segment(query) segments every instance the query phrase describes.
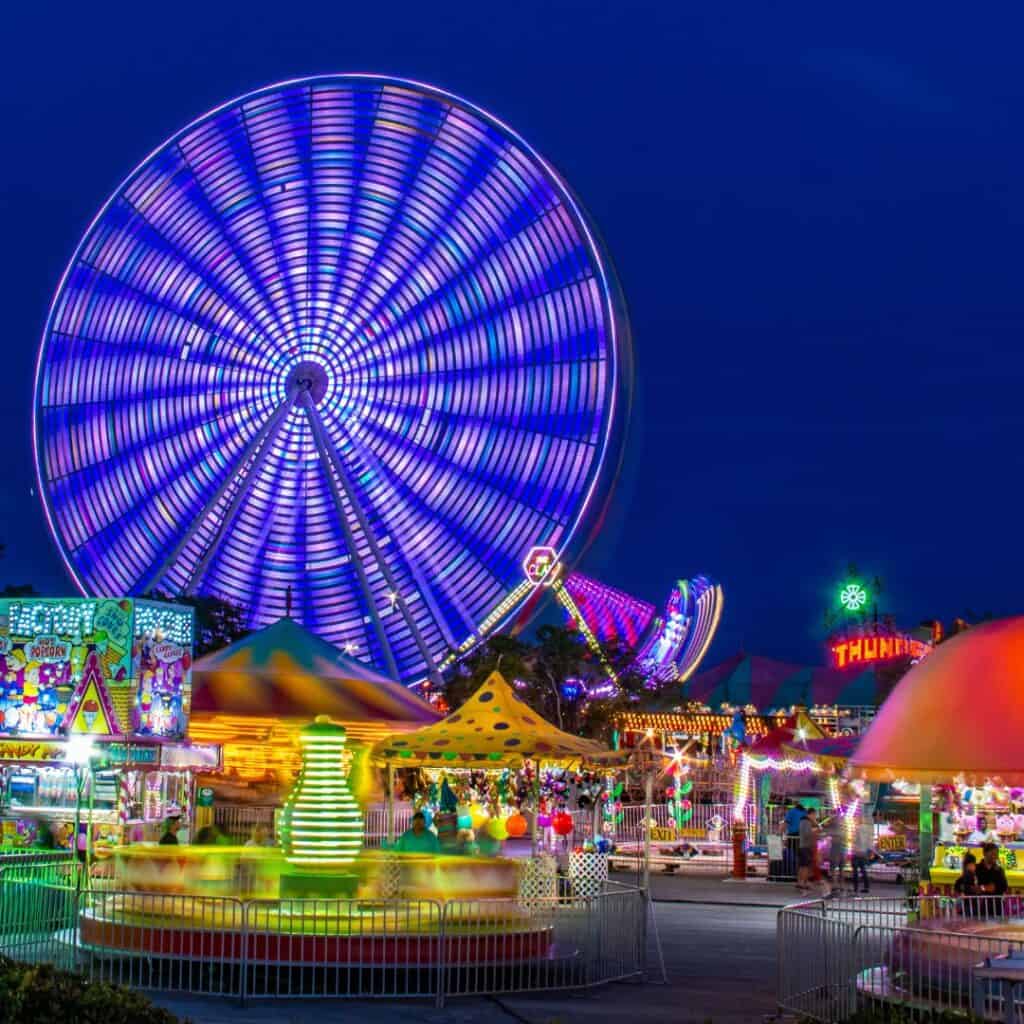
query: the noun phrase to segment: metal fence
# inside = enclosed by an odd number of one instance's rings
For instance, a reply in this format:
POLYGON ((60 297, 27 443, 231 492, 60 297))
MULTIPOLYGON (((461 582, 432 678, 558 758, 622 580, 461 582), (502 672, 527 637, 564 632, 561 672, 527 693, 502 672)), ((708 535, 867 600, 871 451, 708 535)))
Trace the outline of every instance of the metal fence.
POLYGON ((0 871, 0 953, 22 962, 45 962, 84 973, 88 978, 143 989, 238 998, 431 998, 441 1006, 447 997, 587 988, 618 980, 643 978, 648 904, 645 892, 609 881, 600 895, 587 899, 400 900, 310 899, 258 900, 108 890, 91 884, 79 864, 67 863, 11 867, 0 871))
MULTIPOLYGON (((214 821, 225 833, 239 843, 249 839, 256 825, 260 824, 272 829, 276 807, 269 805, 246 805, 218 804, 214 807, 214 821)), ((732 806, 727 804, 693 804, 691 817, 686 823, 685 828, 707 833, 717 825, 723 842, 731 842, 732 806)), ((380 847, 387 834, 387 805, 378 803, 367 806, 364 818, 366 847, 380 847)), ((623 819, 612 828, 612 834, 619 838, 633 838, 640 832, 645 810, 643 805, 629 804, 622 808, 623 819)), ((593 836, 594 815, 592 810, 578 810, 571 813, 574 829, 571 838, 578 841, 593 836)), ((395 836, 399 835, 410 826, 413 810, 411 803, 399 802, 393 806, 395 836)), ((668 808, 663 804, 654 804, 650 816, 659 827, 668 827, 670 823, 668 808)), ((745 814, 750 842, 764 841, 757 835, 756 808, 749 806, 745 814)))
MULTIPOLYGON (((907 1015, 923 1017, 945 1011, 1004 1021, 1024 1021, 1024 993, 1015 997, 1012 985, 1004 992, 1000 983, 977 975, 976 970, 994 959, 1024 950, 1024 931, 1006 921, 1004 914, 1021 912, 1012 901, 996 897, 953 899, 941 897, 911 897, 904 899, 827 900, 790 906, 780 911, 777 918, 778 998, 780 1008, 803 1018, 824 1022, 843 1022, 859 1010, 874 1005, 900 1006, 907 1015)), ((1024 970, 1018 978, 1024 984, 1024 970)))

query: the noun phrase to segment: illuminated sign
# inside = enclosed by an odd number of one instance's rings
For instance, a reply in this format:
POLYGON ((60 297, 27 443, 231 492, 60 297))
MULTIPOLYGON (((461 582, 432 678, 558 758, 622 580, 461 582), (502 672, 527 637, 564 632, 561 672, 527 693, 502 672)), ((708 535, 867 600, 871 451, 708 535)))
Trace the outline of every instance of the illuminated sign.
POLYGON ((925 657, 932 649, 931 645, 905 634, 859 636, 833 641, 830 646, 831 664, 837 668, 843 668, 853 665, 863 665, 906 657, 917 659, 925 657))
POLYGON ((839 595, 839 600, 842 606, 849 612, 856 612, 865 607, 868 601, 868 595, 866 589, 861 585, 857 583, 848 583, 841 588, 839 595))
POLYGON ((135 603, 135 627, 136 635, 147 635, 162 640, 168 640, 185 647, 191 647, 193 636, 193 612, 191 608, 185 609, 173 608, 166 605, 148 604, 140 601, 135 603))
POLYGON ((57 663, 66 661, 70 655, 71 645, 54 635, 37 636, 31 643, 25 645, 24 649, 26 657, 31 661, 50 663, 57 663))
POLYGON ((171 664, 181 660, 185 654, 184 650, 180 645, 164 642, 153 645, 152 650, 153 656, 159 661, 165 664, 171 664))
POLYGON ((116 743, 110 743, 97 748, 101 753, 101 758, 112 764, 157 764, 159 750, 155 747, 146 747, 116 743))
POLYGON ((221 747, 216 744, 168 744, 161 748, 161 766, 165 768, 218 770, 221 765, 221 747))
POLYGON ((557 566, 557 552, 549 546, 540 546, 530 549, 522 566, 528 580, 535 585, 550 585, 556 575, 554 571, 557 566))
POLYGON ((8 631, 11 636, 24 637, 37 637, 43 634, 55 634, 79 639, 94 632, 95 601, 76 599, 37 600, 30 603, 11 601, 7 608, 8 631))
POLYGON ((0 761, 61 762, 65 755, 65 748, 63 744, 27 741, 0 741, 0 761))

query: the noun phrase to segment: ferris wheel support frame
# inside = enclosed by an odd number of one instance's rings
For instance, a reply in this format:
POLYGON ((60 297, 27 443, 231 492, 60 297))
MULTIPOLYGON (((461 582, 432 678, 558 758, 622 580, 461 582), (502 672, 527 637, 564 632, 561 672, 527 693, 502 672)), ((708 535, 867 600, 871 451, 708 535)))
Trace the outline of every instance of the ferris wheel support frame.
POLYGON ((353 560, 359 568, 360 579, 379 636, 383 636, 387 658, 394 677, 398 678, 397 665, 369 587, 364 567, 356 552, 350 526, 345 515, 341 492, 349 504, 377 564, 394 598, 394 606, 402 615, 425 662, 432 682, 439 685, 442 681, 430 651, 413 617, 408 610, 370 524, 354 493, 337 453, 326 441, 322 422, 316 410, 312 395, 308 389, 300 392, 300 399, 311 424, 314 442, 323 461, 353 560))

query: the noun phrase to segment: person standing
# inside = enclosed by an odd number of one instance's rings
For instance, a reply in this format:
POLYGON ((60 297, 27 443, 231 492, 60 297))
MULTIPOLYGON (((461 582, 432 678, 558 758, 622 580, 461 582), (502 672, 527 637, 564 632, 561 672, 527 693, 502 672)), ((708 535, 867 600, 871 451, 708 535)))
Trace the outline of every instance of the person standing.
POLYGON ((858 884, 860 883, 864 895, 868 895, 870 888, 867 867, 874 844, 874 828, 872 818, 869 816, 862 819, 855 832, 852 856, 853 893, 858 894, 858 884))
POLYGON ((846 820, 838 811, 831 818, 828 825, 828 834, 830 839, 829 854, 829 878, 833 886, 833 893, 839 893, 842 889, 843 874, 847 851, 846 820))
POLYGON ((1008 884, 1005 872, 999 862, 999 849, 996 843, 989 841, 982 846, 982 862, 977 865, 976 878, 981 893, 993 898, 983 901, 982 912, 988 916, 1002 916, 1002 898, 1008 890, 1008 884))
POLYGON ((810 890, 810 882, 815 866, 815 852, 819 834, 815 808, 810 808, 801 820, 799 825, 798 840, 798 859, 797 888, 804 893, 810 890))

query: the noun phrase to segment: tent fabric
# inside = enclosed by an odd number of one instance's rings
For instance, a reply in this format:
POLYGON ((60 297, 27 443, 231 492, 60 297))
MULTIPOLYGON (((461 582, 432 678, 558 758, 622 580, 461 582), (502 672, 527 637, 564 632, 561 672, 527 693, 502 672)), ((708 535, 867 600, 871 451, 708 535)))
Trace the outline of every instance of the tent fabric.
MULTIPOLYGON (((752 705, 763 712, 800 704, 807 706, 836 705, 848 707, 874 705, 876 698, 876 681, 873 669, 839 669, 803 666, 760 656, 741 653, 718 666, 693 676, 684 687, 684 697, 716 708, 723 704, 742 706, 752 705)), ((678 703, 678 694, 673 699, 678 703)))
POLYGON ((498 767, 519 765, 525 759, 574 763, 611 761, 619 755, 596 742, 563 732, 545 720, 524 702, 500 674, 495 671, 464 704, 442 721, 413 732, 388 736, 373 747, 373 760, 400 766, 435 765, 439 767, 498 767))
POLYGON ((283 619, 229 646, 199 659, 193 667, 192 713, 261 716, 310 720, 321 713, 339 722, 385 722, 392 726, 404 722, 416 726, 438 720, 438 713, 410 690, 339 650, 290 619, 283 619))
POLYGON ((809 740, 819 740, 825 737, 820 727, 803 712, 790 717, 751 744, 748 751, 751 755, 772 757, 776 759, 791 756, 785 747, 801 742, 800 737, 809 740))
POLYGON ((841 768, 851 757, 860 738, 856 736, 828 736, 815 739, 800 740, 795 737, 792 741, 782 743, 781 748, 784 755, 792 759, 816 760, 823 768, 841 768))
POLYGON ((961 775, 969 784, 981 784, 988 778, 1000 778, 1006 785, 1024 786, 1024 751, 1020 739, 1024 732, 1024 616, 980 624, 944 642, 901 679, 863 736, 850 762, 854 773, 875 781, 889 782, 898 779, 928 784, 951 781, 961 775))

